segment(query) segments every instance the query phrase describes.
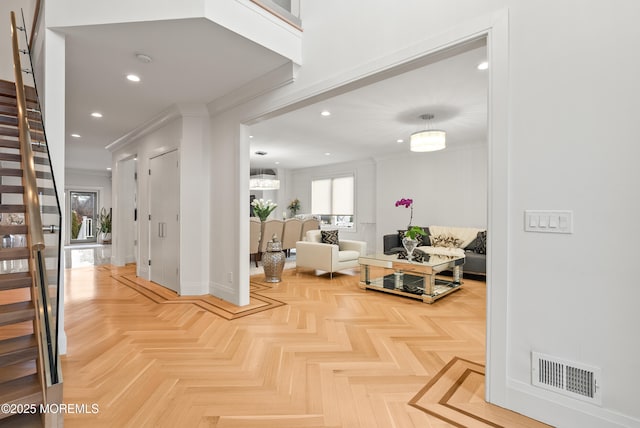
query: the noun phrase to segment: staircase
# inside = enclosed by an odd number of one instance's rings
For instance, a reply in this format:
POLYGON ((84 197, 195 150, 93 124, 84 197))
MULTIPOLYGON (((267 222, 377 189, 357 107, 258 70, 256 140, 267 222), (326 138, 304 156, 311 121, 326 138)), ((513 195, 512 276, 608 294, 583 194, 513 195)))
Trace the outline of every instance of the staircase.
MULTIPOLYGON (((15 82, 0 81, 0 404, 14 405, 12 413, 0 408, 0 426, 39 426, 51 427, 62 426, 62 415, 40 412, 42 404, 62 403, 62 386, 57 345, 57 318, 60 212, 36 92, 34 88, 24 88, 24 92, 16 90, 22 86, 22 76, 17 76, 15 82), (19 110, 26 113, 28 128, 23 124, 21 131, 19 110), (20 409, 37 410, 36 414, 16 415, 15 411, 20 409), (50 234, 40 233, 46 223, 50 234)), ((14 38, 14 61, 16 61, 16 42, 14 38)), ((21 71, 19 53, 16 68, 21 71)), ((11 16, 15 33, 15 18, 11 16)))

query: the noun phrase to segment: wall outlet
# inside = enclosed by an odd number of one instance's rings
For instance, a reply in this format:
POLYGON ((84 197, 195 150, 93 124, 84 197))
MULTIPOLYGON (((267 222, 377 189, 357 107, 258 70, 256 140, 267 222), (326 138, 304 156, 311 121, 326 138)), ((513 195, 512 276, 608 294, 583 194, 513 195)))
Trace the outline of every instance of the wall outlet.
POLYGON ((232 283, 233 281, 233 274, 232 272, 228 272, 227 275, 227 279, 228 283, 232 283))

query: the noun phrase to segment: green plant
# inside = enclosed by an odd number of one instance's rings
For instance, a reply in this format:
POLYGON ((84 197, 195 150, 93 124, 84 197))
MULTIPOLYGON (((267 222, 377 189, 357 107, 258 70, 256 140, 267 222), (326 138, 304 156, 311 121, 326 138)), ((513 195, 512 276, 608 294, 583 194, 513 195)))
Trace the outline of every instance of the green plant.
POLYGON ((259 199, 255 199, 251 204, 253 206, 253 210, 256 216, 260 218, 261 221, 265 221, 271 213, 278 205, 270 200, 259 199))
POLYGON ((74 210, 71 214, 71 238, 75 240, 78 236, 81 226, 81 222, 79 214, 74 210))
POLYGON ((405 236, 411 239, 415 239, 419 235, 425 236, 426 234, 422 228, 418 226, 413 226, 405 232, 405 236))
POLYGON ((298 198, 294 198, 288 206, 287 208, 291 211, 292 216, 295 216, 300 209, 300 202, 298 198))
POLYGON ((100 212, 97 219, 98 225, 98 231, 101 233, 111 233, 112 229, 112 222, 111 211, 107 211, 107 209, 103 207, 100 212))

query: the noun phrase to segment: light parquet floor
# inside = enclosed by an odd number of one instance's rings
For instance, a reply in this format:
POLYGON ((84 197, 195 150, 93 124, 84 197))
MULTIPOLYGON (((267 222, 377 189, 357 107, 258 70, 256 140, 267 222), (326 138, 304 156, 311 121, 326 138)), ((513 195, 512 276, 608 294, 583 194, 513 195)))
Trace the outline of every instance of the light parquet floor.
MULTIPOLYGON (((138 283, 133 266, 100 268, 86 267, 66 270, 65 309, 68 354, 62 357, 65 403, 98 403, 98 414, 67 414, 65 427, 270 427, 339 427, 386 428, 423 427, 443 428, 457 425, 421 408, 426 387, 455 357, 483 365, 485 352, 485 282, 466 280, 463 288, 430 306, 415 300, 359 289, 355 273, 334 275, 333 281, 309 271, 284 270, 283 282, 259 289, 260 296, 282 304, 241 316, 224 316, 206 308, 196 299, 154 299, 127 282, 138 283)), ((482 389, 475 382, 472 402, 482 402, 482 389)), ((261 277, 252 277, 252 286, 259 287, 261 277)))

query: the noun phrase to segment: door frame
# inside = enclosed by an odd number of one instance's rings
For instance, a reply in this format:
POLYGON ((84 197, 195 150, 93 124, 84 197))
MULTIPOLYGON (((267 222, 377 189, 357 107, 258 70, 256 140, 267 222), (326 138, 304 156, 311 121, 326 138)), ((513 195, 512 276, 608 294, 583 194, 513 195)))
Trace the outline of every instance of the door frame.
MULTIPOLYGON (((178 147, 172 148, 162 152, 151 155, 148 158, 149 171, 151 171, 151 162, 152 160, 171 153, 176 153, 178 162, 178 180, 180 180, 180 151, 178 147)), ((148 262, 153 260, 152 245, 152 222, 149 218, 147 223, 148 243, 148 262)), ((149 172, 147 187, 148 212, 150 217, 154 214, 151 213, 152 196, 151 198, 152 191, 151 180, 152 175, 149 172)), ((178 246, 177 250, 178 264, 179 273, 180 272, 180 231, 181 215, 178 222, 178 246)), ((153 268, 153 262, 148 267, 148 279, 153 282, 152 276, 153 268)), ((180 275, 178 272, 177 290, 174 290, 180 295, 181 286, 180 275)), ((180 213, 181 200, 180 202, 179 181, 178 183, 178 210, 180 213)), ((159 283, 158 284, 170 289, 171 288, 159 283)))
MULTIPOLYGON (((486 39, 488 68, 487 133, 488 154, 487 199, 487 253, 486 358, 485 401, 504 407, 508 405, 508 298, 509 262, 509 61, 509 12, 506 8, 462 22, 458 25, 388 56, 374 60, 358 68, 332 77, 318 84, 283 97, 269 107, 256 110, 239 123, 238 133, 239 137, 238 152, 242 160, 238 178, 240 185, 239 200, 246 201, 249 194, 248 183, 249 157, 249 125, 303 107, 387 78, 418 67, 420 63, 436 61, 442 53, 478 39, 486 39)), ((248 251, 249 222, 238 220, 238 228, 240 236, 239 259, 243 261, 248 251)), ((244 281, 239 284, 240 299, 249 294, 249 268, 240 263, 238 269, 244 281)))
MULTIPOLYGON (((66 213, 64 221, 66 229, 70 233, 65 233, 65 240, 64 245, 82 244, 84 242, 72 242, 71 239, 71 192, 89 192, 97 194, 96 203, 96 218, 102 206, 102 194, 105 188, 94 186, 69 186, 65 188, 65 207, 66 213)), ((87 244, 97 244, 97 233, 95 241, 86 241, 87 244)))

